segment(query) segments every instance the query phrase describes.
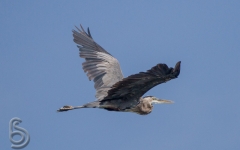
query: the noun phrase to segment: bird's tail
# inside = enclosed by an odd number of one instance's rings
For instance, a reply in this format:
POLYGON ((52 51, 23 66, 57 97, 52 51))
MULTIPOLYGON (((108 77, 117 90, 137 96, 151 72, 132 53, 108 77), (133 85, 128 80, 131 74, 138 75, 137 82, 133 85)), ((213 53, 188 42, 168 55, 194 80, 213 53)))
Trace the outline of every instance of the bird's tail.
MULTIPOLYGON (((91 102, 86 104, 80 107, 83 108, 98 108, 100 106, 100 102, 98 101, 93 101, 95 102, 91 102)), ((77 109, 77 108, 76 107, 76 109, 77 109)))
POLYGON ((72 106, 66 105, 57 110, 59 112, 61 112, 75 109, 86 108, 98 108, 100 106, 100 102, 98 101, 93 101, 95 102, 91 102, 81 106, 72 106))

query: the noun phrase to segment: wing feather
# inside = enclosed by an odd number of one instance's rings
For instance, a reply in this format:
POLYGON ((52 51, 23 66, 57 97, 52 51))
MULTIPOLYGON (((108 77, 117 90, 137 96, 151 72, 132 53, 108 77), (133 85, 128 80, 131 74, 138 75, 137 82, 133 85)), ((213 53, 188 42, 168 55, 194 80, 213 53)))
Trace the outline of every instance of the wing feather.
POLYGON ((111 89, 112 85, 119 81, 123 79, 123 76, 118 60, 105 50, 93 40, 89 30, 89 27, 88 29, 88 33, 85 32, 81 25, 80 24, 81 29, 80 29, 76 27, 78 31, 74 30, 73 31, 74 42, 78 44, 78 46, 80 53, 80 57, 85 58, 85 62, 83 62, 82 66, 84 71, 87 75, 89 79, 94 81, 94 86, 96 90, 96 95, 97 100, 101 100, 106 96, 109 89, 111 89))
POLYGON ((172 68, 167 68, 169 67, 165 64, 159 64, 153 67, 149 70, 145 72, 141 72, 137 74, 132 75, 114 84, 110 90, 109 89, 108 94, 103 100, 118 99, 124 99, 129 100, 129 99, 143 96, 146 92, 155 86, 159 84, 164 83, 172 79, 177 78, 180 73, 180 62, 181 64, 180 60, 176 65, 174 69, 172 68))

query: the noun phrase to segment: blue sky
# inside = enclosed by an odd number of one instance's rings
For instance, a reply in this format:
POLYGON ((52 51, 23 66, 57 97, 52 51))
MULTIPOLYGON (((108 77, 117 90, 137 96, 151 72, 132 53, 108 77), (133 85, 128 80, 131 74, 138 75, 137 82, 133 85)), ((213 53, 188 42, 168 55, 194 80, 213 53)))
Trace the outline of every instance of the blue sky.
POLYGON ((226 150, 224 149, 239 150, 240 128, 240 68, 240 1, 223 1, 219 0, 193 1, 83 1, 65 1, 61 0, 49 1, 32 1, 2 0, 0 4, 0 42, 0 101, 2 105, 0 113, 0 149, 11 150, 9 137, 8 126, 10 119, 18 116, 23 122, 19 125, 29 132, 31 140, 26 150, 56 149, 60 150, 71 149, 83 149, 94 150, 98 149, 111 150, 134 149, 143 150, 147 149, 156 150, 162 149, 175 150, 181 150, 192 149, 196 150, 211 149, 226 150), (177 61, 182 61, 181 72, 179 78, 158 86, 149 91, 146 95, 153 95, 160 98, 173 100, 175 103, 171 105, 156 105, 152 113, 146 116, 142 116, 131 113, 121 113, 95 109, 85 109, 61 113, 55 111, 63 105, 80 105, 95 100, 95 90, 80 66, 83 61, 79 56, 77 47, 73 41, 71 29, 80 24, 85 28, 90 27, 93 39, 119 60, 124 76, 128 76, 132 74, 147 70, 159 63, 166 63, 169 67, 174 66, 177 61))

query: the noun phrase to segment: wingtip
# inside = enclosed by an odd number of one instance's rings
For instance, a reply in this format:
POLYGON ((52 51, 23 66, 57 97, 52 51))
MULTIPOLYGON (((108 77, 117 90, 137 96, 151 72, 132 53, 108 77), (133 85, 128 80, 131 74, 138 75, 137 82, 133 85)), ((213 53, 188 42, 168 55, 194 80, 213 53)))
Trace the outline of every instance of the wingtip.
POLYGON ((182 61, 178 61, 175 66, 175 68, 180 68, 181 62, 182 61))
POLYGON ((181 61, 178 61, 175 66, 174 70, 172 71, 174 72, 176 77, 180 74, 180 71, 181 61))
MULTIPOLYGON (((75 27, 80 33, 81 31, 76 25, 75 27)), ((74 29, 73 31, 75 31, 74 29)))
POLYGON ((80 23, 80 26, 82 30, 82 31, 86 33, 84 29, 80 23))
POLYGON ((91 39, 92 38, 89 27, 88 26, 87 32, 88 30, 88 35, 91 39))

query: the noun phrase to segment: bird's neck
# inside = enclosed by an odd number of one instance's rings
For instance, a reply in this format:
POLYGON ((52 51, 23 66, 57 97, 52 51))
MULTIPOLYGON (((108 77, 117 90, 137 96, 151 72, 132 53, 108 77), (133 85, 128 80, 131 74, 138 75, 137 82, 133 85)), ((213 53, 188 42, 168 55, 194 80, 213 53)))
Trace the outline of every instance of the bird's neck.
POLYGON ((138 112, 137 113, 141 115, 145 115, 151 113, 153 106, 151 105, 152 104, 147 101, 143 99, 142 99, 138 105, 137 106, 138 112))

